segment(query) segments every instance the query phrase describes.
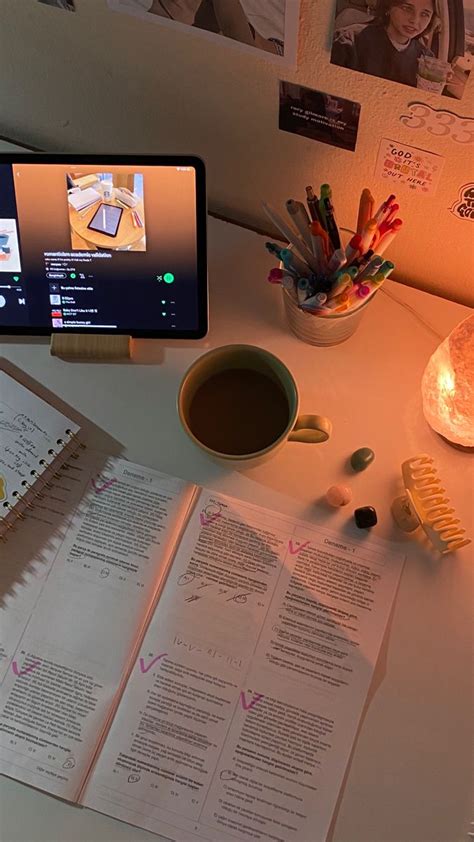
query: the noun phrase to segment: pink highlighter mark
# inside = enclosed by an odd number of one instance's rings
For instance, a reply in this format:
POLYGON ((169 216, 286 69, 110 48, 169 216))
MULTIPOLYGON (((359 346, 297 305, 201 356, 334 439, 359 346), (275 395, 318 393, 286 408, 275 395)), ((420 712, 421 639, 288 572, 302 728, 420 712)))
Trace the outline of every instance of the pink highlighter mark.
POLYGON ((210 516, 206 516, 202 511, 200 514, 200 520, 201 526, 206 526, 208 525, 220 517, 220 512, 214 514, 210 516))
POLYGON ((143 674, 147 673, 153 666, 156 663, 162 658, 166 657, 168 653, 163 653, 151 659, 146 667, 145 660, 140 656, 139 661, 140 670, 143 674))
POLYGON ((106 490, 111 486, 118 481, 117 478, 113 478, 104 483, 100 487, 96 482, 94 478, 91 478, 91 484, 94 489, 96 493, 100 493, 106 490))
POLYGON ((311 542, 307 541, 301 544, 296 544, 294 545, 292 540, 290 539, 288 544, 288 548, 289 552, 293 555, 297 554, 303 549, 307 546, 311 542))
POLYGON ((241 691, 240 695, 240 699, 241 703, 243 709, 247 711, 252 709, 262 698, 264 698, 263 694, 256 694, 247 702, 246 696, 244 691, 241 691))
POLYGON ((36 661, 28 665, 23 669, 19 669, 17 662, 13 660, 12 666, 13 673, 18 677, 23 676, 40 666, 40 662, 36 661))

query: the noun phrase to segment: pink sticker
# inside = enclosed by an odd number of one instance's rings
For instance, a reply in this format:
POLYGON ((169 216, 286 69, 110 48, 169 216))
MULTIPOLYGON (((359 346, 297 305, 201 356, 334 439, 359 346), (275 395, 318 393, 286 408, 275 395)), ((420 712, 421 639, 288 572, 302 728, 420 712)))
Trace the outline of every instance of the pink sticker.
POLYGON ((117 482, 117 478, 113 478, 107 481, 99 486, 96 482, 94 478, 91 478, 91 484, 94 489, 96 493, 100 493, 106 490, 115 483, 117 482))
POLYGON ((23 669, 19 669, 17 662, 13 660, 12 665, 12 669, 14 674, 19 677, 25 675, 33 670, 39 666, 40 666, 40 662, 36 661, 28 665, 23 669))
POLYGON ((246 696, 244 691, 241 691, 240 695, 240 699, 241 703, 243 709, 247 711, 252 709, 262 698, 264 698, 263 694, 256 694, 247 702, 246 696))
POLYGON ((310 541, 307 541, 301 544, 296 544, 298 543, 293 544, 293 542, 290 538, 288 545, 288 549, 290 553, 294 555, 299 553, 304 548, 309 545, 310 541))
POLYGON ((218 518, 220 517, 220 512, 216 513, 212 515, 208 516, 203 512, 201 512, 200 515, 200 520, 201 526, 207 526, 218 518))
POLYGON ((139 661, 140 670, 143 674, 147 673, 153 666, 156 663, 162 658, 166 657, 167 653, 163 653, 151 659, 147 667, 145 664, 145 660, 140 656, 139 661))

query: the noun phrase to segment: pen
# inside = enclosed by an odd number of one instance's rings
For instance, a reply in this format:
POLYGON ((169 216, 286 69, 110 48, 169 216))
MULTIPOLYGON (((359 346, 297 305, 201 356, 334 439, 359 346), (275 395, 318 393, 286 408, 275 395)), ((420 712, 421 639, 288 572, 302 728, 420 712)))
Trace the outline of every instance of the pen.
POLYGON ((328 301, 325 306, 326 308, 335 312, 340 312, 349 309, 350 305, 350 294, 349 289, 345 289, 340 295, 328 301))
POLYGON ((301 202, 290 199, 286 201, 286 208, 290 216, 293 223, 298 230, 309 249, 312 248, 310 232, 309 228, 310 224, 310 219, 305 207, 301 202))
POLYGON ((327 299, 327 294, 320 292, 308 298, 303 302, 301 306, 306 310, 318 309, 322 307, 326 303, 327 299))
POLYGON ((388 215, 385 218, 385 222, 392 222, 394 217, 399 210, 399 204, 395 203, 390 206, 390 207, 388 215))
POLYGON ((267 280, 273 284, 281 284, 287 287, 293 288, 295 278, 291 274, 286 271, 279 268, 274 268, 270 270, 267 280))
POLYGON ((263 207, 268 217, 284 236, 295 248, 307 263, 310 268, 314 271, 318 271, 316 262, 314 256, 303 241, 299 237, 286 223, 274 209, 264 202, 263 207))
POLYGON ((373 249, 369 249, 360 259, 356 264, 358 271, 356 278, 362 275, 365 270, 371 261, 374 255, 373 249))
POLYGON ((312 250, 318 265, 318 272, 322 274, 327 270, 327 261, 322 237, 320 235, 316 235, 311 232, 312 250))
POLYGON ((363 188, 360 198, 356 232, 360 235, 369 219, 373 218, 373 213, 374 199, 369 188, 363 188))
POLYGON ((312 186, 306 186, 307 203, 311 218, 314 221, 318 221, 323 225, 320 213, 318 199, 315 195, 312 186))
POLYGON ((332 245, 335 250, 341 248, 341 242, 338 227, 336 222, 334 208, 331 199, 331 190, 330 186, 326 184, 321 186, 321 192, 320 207, 323 206, 324 210, 324 222, 332 245))
POLYGON ((281 259, 280 255, 282 250, 281 247, 276 244, 272 242, 267 241, 265 244, 266 249, 273 255, 281 259))
POLYGON ((345 252, 343 249, 336 249, 329 260, 328 265, 328 271, 335 274, 338 270, 347 263, 345 252))
POLYGON ((347 272, 343 272, 338 275, 336 280, 328 294, 328 299, 331 300, 335 298, 340 295, 343 291, 352 286, 353 279, 351 275, 347 272))
POLYGON ((373 276, 378 272, 383 263, 383 258, 377 254, 375 254, 370 262, 365 269, 363 273, 365 278, 373 276))
POLYGON ((310 270, 306 263, 293 252, 288 249, 280 249, 280 257, 281 261, 284 265, 285 269, 299 276, 307 276, 310 272, 310 270))
POLYGON ((297 286, 297 294, 298 302, 301 304, 307 299, 310 292, 310 284, 307 278, 302 277, 298 279, 297 286))
POLYGON ((394 269, 394 263, 390 261, 384 261, 384 262, 375 276, 374 275, 373 282, 380 283, 382 278, 383 279, 387 278, 394 269))
POLYGON ((386 201, 382 203, 382 204, 377 211, 374 217, 378 225, 384 219, 394 201, 396 197, 395 194, 390 194, 386 201))

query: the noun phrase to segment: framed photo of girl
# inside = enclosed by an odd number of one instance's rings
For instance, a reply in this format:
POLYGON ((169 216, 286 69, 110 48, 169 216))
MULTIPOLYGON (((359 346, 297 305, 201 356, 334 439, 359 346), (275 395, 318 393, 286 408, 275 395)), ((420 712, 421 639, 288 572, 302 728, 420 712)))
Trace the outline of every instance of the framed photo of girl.
POLYGON ((331 56, 332 63, 343 67, 456 99, 461 99, 471 70, 474 66, 474 0, 389 0, 336 0, 335 22, 331 56))

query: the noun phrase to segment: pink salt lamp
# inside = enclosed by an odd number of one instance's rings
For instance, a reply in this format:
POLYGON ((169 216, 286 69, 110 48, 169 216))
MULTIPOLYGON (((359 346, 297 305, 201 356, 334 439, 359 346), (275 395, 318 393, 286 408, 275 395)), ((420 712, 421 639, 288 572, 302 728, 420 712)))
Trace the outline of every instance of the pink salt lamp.
POLYGON ((431 427, 453 445, 470 449, 474 448, 474 315, 470 315, 456 327, 434 352, 429 361, 422 378, 422 395, 424 416, 431 427))

